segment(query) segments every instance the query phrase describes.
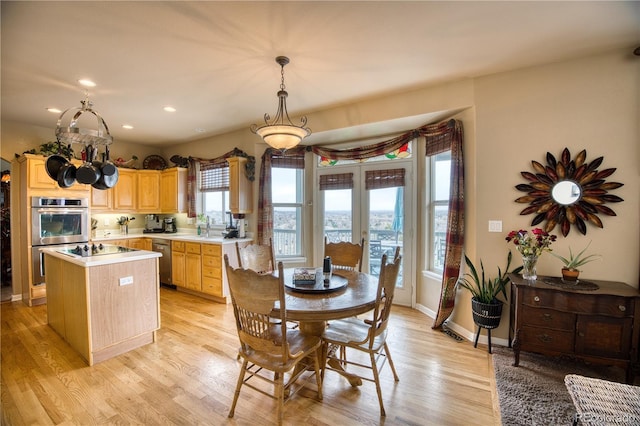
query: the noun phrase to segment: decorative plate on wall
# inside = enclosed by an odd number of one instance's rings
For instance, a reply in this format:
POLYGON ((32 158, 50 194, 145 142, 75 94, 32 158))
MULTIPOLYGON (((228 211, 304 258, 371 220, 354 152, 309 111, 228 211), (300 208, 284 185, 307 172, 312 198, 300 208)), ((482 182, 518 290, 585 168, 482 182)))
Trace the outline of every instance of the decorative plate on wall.
POLYGON ((145 169, 158 170, 162 170, 167 168, 167 164, 166 160, 162 157, 158 155, 149 155, 144 159, 143 164, 143 168, 145 169))

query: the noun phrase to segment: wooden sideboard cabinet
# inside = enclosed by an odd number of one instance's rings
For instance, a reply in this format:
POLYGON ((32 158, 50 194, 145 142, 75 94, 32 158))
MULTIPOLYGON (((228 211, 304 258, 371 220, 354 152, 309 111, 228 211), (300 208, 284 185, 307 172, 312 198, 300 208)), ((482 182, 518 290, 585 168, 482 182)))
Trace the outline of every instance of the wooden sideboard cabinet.
POLYGON ((597 280, 585 280, 584 284, 596 284, 598 289, 582 290, 551 284, 555 278, 547 277, 540 277, 534 282, 522 279, 520 275, 510 274, 511 288, 510 321, 510 337, 514 351, 515 361, 514 365, 518 367, 520 350, 553 356, 568 355, 590 362, 618 366, 626 369, 628 382, 632 383, 634 366, 638 361, 638 346, 640 334, 640 291, 623 283, 597 280))

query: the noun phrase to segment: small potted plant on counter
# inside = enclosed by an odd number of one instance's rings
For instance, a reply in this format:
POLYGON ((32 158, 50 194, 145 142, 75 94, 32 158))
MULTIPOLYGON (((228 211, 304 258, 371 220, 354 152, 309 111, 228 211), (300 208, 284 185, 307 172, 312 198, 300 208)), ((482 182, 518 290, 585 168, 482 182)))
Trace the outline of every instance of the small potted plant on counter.
POLYGON ((564 265, 562 269, 562 276, 564 281, 577 281, 580 273, 579 267, 585 264, 598 259, 602 256, 598 254, 594 254, 583 256, 585 252, 592 242, 590 242, 584 249, 574 256, 571 247, 569 247, 569 258, 564 257, 555 253, 550 253, 555 257, 559 259, 564 265))

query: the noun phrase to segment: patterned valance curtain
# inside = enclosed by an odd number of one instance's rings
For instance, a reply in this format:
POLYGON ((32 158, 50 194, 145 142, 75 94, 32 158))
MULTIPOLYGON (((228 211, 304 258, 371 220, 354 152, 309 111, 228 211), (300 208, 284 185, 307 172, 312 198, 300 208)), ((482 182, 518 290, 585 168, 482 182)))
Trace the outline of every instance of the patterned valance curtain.
POLYGON ((334 160, 359 160, 371 158, 386 154, 394 151, 412 140, 416 137, 415 131, 411 131, 392 139, 375 144, 368 145, 345 150, 339 150, 315 146, 308 147, 315 154, 322 157, 334 160))
POLYGON ((205 191, 228 190, 229 184, 229 178, 227 158, 240 156, 249 158, 254 160, 253 163, 255 166, 255 158, 248 156, 244 151, 234 148, 233 150, 213 159, 205 159, 194 157, 188 157, 187 184, 187 193, 188 207, 187 216, 192 218, 197 216, 197 204, 196 199, 198 190, 205 191), (198 177, 199 172, 204 174, 200 188, 197 187, 198 177), (223 168, 227 168, 226 175, 226 190, 224 185, 225 173, 223 168))

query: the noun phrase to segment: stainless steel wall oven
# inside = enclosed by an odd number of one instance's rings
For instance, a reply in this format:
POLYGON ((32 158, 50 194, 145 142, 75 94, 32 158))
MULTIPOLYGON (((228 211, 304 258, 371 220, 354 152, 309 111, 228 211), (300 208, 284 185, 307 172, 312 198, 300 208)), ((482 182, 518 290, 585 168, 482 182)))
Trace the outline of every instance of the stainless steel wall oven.
POLYGON ((75 243, 87 243, 89 239, 89 206, 87 198, 66 198, 32 197, 31 208, 31 236, 33 281, 34 285, 44 282, 45 269, 43 256, 39 249, 45 247, 75 243))

